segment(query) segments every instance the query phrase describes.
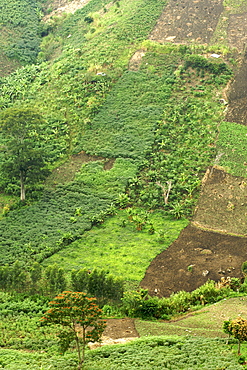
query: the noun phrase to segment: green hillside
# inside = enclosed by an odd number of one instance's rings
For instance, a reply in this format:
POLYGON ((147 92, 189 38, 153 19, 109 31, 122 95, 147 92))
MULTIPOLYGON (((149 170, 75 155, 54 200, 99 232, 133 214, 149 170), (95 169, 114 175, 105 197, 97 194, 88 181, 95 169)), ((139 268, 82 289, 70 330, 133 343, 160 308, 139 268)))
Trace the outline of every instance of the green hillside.
POLYGON ((0 5, 0 26, 1 32, 0 51, 0 76, 6 75, 22 65, 35 63, 39 52, 39 47, 44 30, 40 22, 42 17, 42 13, 41 9, 42 1, 19 0, 11 1, 1 0, 0 5))
MULTIPOLYGON (((191 322, 181 325, 157 322, 223 299, 246 294, 246 284, 236 279, 221 288, 210 282, 193 293, 180 292, 168 298, 149 297, 147 291, 130 292, 139 286, 151 261, 170 246, 188 224, 196 207, 206 169, 214 164, 220 165, 233 175, 246 177, 245 149, 246 127, 224 121, 226 108, 221 99, 239 67, 242 54, 220 39, 219 28, 221 17, 213 38, 217 43, 200 44, 200 40, 183 43, 151 41, 149 36, 164 9, 170 6, 166 0, 91 0, 81 7, 74 1, 0 0, 0 158, 0 369, 76 369, 77 361, 73 350, 61 356, 54 327, 42 327, 39 320, 48 308, 48 299, 65 289, 80 289, 97 298, 105 316, 156 318, 156 324, 138 321, 137 326, 140 336, 160 334, 169 327, 169 336, 178 333, 181 337, 142 338, 131 344, 101 348, 87 353, 85 369, 237 369, 244 368, 223 340, 213 338, 220 335, 218 323, 208 329, 209 321, 201 328, 191 322), (75 4, 79 7, 74 13, 52 14, 58 7, 75 4), (194 324, 197 328, 198 338, 184 337, 185 328, 190 331, 194 324), (36 116, 21 124, 21 112, 35 112, 36 116), (19 199, 25 182, 26 199, 19 199), (13 116, 13 124, 8 125, 7 115, 13 116), (120 286, 119 295, 113 290, 120 286), (124 289, 123 300, 118 298, 124 289)), ((236 12, 235 2, 226 1, 223 16, 236 12)), ((192 273, 193 265, 186 265, 186 275, 192 273)), ((238 10, 245 11, 245 1, 240 2, 238 10)))

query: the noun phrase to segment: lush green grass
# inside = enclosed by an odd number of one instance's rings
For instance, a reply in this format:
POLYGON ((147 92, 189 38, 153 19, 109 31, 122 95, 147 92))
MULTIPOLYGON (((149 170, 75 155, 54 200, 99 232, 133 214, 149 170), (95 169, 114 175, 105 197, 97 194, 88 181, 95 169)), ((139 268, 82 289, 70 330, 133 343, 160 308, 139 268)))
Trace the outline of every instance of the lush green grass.
POLYGON ((188 221, 183 219, 178 221, 166 216, 161 212, 150 213, 147 220, 152 223, 155 231, 154 234, 149 234, 149 224, 141 231, 137 231, 135 226, 128 218, 126 210, 121 210, 117 215, 106 220, 103 224, 84 233, 83 237, 79 240, 73 243, 65 249, 46 259, 45 264, 51 264, 56 262, 66 270, 76 269, 84 267, 91 269, 95 267, 103 268, 126 280, 132 280, 140 282, 143 277, 148 266, 154 257, 169 246, 178 236, 181 230, 187 225, 188 221))
POLYGON ((227 122, 222 122, 220 126, 220 132, 217 143, 217 147, 219 160, 217 164, 224 166, 225 170, 235 176, 240 176, 247 177, 247 160, 246 162, 247 154, 247 127, 243 125, 227 122))

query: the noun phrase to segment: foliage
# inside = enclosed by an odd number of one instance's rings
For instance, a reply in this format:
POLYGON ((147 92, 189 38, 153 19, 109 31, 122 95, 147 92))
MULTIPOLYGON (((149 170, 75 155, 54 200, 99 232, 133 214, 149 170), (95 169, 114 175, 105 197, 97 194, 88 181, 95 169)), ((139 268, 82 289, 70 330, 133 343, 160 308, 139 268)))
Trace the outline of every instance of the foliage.
POLYGON ((44 155, 39 145, 42 118, 35 110, 26 108, 9 108, 0 113, 0 129, 4 139, 4 150, 3 162, 1 166, 2 174, 6 174, 10 181, 19 177, 21 192, 20 200, 25 201, 25 185, 29 182, 34 182, 44 178, 48 171, 45 167, 44 155))
POLYGON ((65 276, 64 270, 56 264, 52 264, 54 265, 49 265, 45 270, 45 276, 47 284, 47 289, 49 294, 52 295, 61 292, 66 289, 67 282, 65 276))
POLYGON ((222 369, 227 368, 236 370, 241 368, 233 354, 225 349, 225 344, 223 340, 216 339, 194 338, 160 336, 156 337, 142 338, 128 344, 115 346, 105 346, 89 353, 86 364, 88 370, 92 369, 97 370, 104 368, 111 370, 116 369, 145 369, 149 370, 154 369, 164 369, 164 368, 177 370, 178 369, 222 369))
POLYGON ((73 341, 75 341, 78 355, 78 369, 81 369, 84 361, 86 343, 99 341, 105 327, 105 323, 102 319, 102 315, 101 310, 96 306, 94 298, 88 298, 84 292, 73 292, 65 291, 54 298, 49 304, 50 308, 45 313, 42 319, 43 325, 56 324, 62 327, 58 335, 62 353, 66 352, 73 341), (82 331, 81 335, 78 331, 78 326, 79 324, 82 331))
POLYGON ((247 340, 247 320, 242 318, 243 317, 238 317, 237 319, 226 321, 224 322, 223 329, 227 334, 231 335, 236 339, 238 340, 238 355, 240 355, 240 346, 242 342, 247 340))
POLYGON ((220 300, 224 297, 228 297, 234 295, 233 290, 228 287, 223 287, 219 288, 215 282, 209 280, 208 282, 191 292, 181 291, 174 293, 169 297, 160 298, 148 296, 147 291, 145 290, 125 292, 122 299, 123 305, 122 309, 125 314, 131 317, 140 317, 144 319, 152 317, 159 319, 168 319, 172 316, 186 312, 196 307, 214 303, 220 300))
MULTIPOLYGON (((186 62, 167 78, 166 82, 172 86, 172 95, 164 107, 165 111, 161 120, 157 120, 153 130, 155 134, 152 149, 146 153, 146 157, 140 167, 139 176, 129 181, 128 195, 140 205, 144 205, 150 208, 164 206, 164 190, 171 181, 171 189, 167 203, 165 207, 177 218, 184 216, 190 216, 199 190, 201 178, 205 168, 209 165, 215 155, 214 143, 217 131, 216 122, 221 119, 222 109, 212 100, 212 87, 216 75, 213 68, 206 70, 204 79, 195 86, 190 86, 189 80, 193 77, 195 84, 197 79, 195 70, 187 72, 186 62), (186 90, 186 98, 183 96, 186 90)), ((156 67, 156 74, 162 73, 156 64, 158 60, 161 64, 169 61, 168 55, 161 53, 148 52, 143 60, 142 71, 146 70, 152 66, 156 67)), ((230 78, 231 73, 226 65, 217 71, 217 77, 221 76, 225 82, 230 78)), ((189 66, 196 69, 196 63, 189 66)), ((171 55, 170 59, 175 58, 177 54, 171 55)))
POLYGON ((35 62, 39 51, 39 45, 41 40, 40 13, 40 1, 20 0, 9 0, 11 1, 1 0, 0 3, 1 10, 0 19, 0 23, 4 36, 5 36, 1 42, 5 55, 11 59, 13 58, 18 60, 22 64, 30 64, 35 62))
MULTIPOLYGON (((218 75, 222 75, 225 77, 230 76, 232 75, 232 71, 225 63, 219 62, 212 62, 208 61, 208 59, 202 56, 198 55, 189 55, 186 59, 184 67, 186 69, 191 68, 199 70, 203 70, 208 71, 214 75, 214 76, 218 75)), ((224 78, 223 81, 221 82, 224 82, 224 78)), ((218 81, 219 83, 219 80, 215 80, 218 81)))
POLYGON ((230 173, 235 176, 241 176, 246 177, 246 149, 247 131, 246 126, 234 123, 228 122, 222 122, 220 126, 220 131, 219 136, 217 142, 218 160, 218 164, 224 167, 226 171, 230 173))
POLYGON ((105 212, 104 217, 109 217, 111 206, 120 191, 124 191, 128 178, 133 175, 136 167, 132 160, 124 159, 119 159, 115 161, 113 168, 107 171, 103 169, 103 162, 95 163, 91 162, 83 166, 80 173, 75 181, 68 184, 58 186, 53 190, 46 190, 37 202, 28 207, 22 207, 18 212, 14 211, 8 212, 0 224, 1 233, 0 244, 1 242, 0 252, 3 264, 12 263, 16 260, 28 260, 31 258, 39 262, 43 260, 71 243, 81 237, 85 230, 89 230, 92 225, 92 219, 94 215, 100 214, 101 210, 105 212), (81 208, 82 212, 76 215, 76 210, 81 208), (25 234, 23 230, 28 230, 25 234), (4 249, 8 247, 8 252, 4 249), (32 219, 32 223, 28 222, 32 219))
POLYGON ((47 347, 51 347, 56 350, 55 346, 56 342, 55 334, 48 328, 41 328, 38 322, 42 315, 48 308, 48 298, 38 295, 28 296, 25 294, 12 294, 0 292, 0 343, 1 347, 6 347, 15 349, 38 350, 47 350, 47 347))
POLYGON ((71 283, 73 291, 82 291, 86 293, 91 296, 96 297, 98 305, 101 307, 108 302, 119 302, 123 294, 124 287, 123 286, 123 280, 119 278, 114 277, 114 275, 110 274, 102 269, 94 269, 91 271, 85 268, 78 270, 71 270, 71 283))

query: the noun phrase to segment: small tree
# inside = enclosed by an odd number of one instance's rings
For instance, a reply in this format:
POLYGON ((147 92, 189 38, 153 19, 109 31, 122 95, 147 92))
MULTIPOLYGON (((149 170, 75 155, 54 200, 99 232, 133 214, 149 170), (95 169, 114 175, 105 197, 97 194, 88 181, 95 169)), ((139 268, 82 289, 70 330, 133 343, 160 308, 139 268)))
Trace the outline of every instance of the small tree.
POLYGON ((56 297, 49 303, 50 308, 44 315, 41 320, 44 325, 51 324, 60 324, 62 327, 58 336, 61 349, 63 353, 67 350, 73 341, 75 341, 78 355, 78 370, 82 369, 85 355, 85 347, 90 342, 95 342, 99 341, 106 325, 102 318, 102 312, 95 303, 95 298, 88 298, 84 292, 77 292, 65 291, 56 297))
POLYGON ((238 318, 233 320, 225 321, 223 325, 223 328, 224 332, 232 336, 236 339, 238 340, 238 355, 240 355, 240 349, 241 343, 247 340, 247 320, 240 317, 238 318))

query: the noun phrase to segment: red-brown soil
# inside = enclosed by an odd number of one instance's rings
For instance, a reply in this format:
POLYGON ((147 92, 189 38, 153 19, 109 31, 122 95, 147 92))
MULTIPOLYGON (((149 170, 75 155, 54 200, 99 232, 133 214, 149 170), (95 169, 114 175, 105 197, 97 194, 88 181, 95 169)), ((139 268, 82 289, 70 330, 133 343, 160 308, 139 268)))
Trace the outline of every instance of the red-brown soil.
POLYGON ((110 338, 116 340, 123 338, 128 338, 139 337, 139 335, 135 328, 134 321, 134 319, 126 318, 122 318, 124 319, 107 319, 106 321, 107 325, 105 330, 103 334, 105 338, 110 338))

